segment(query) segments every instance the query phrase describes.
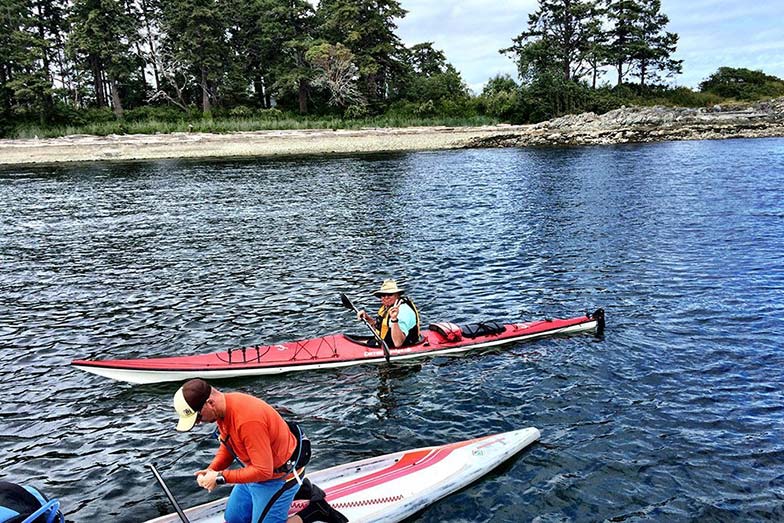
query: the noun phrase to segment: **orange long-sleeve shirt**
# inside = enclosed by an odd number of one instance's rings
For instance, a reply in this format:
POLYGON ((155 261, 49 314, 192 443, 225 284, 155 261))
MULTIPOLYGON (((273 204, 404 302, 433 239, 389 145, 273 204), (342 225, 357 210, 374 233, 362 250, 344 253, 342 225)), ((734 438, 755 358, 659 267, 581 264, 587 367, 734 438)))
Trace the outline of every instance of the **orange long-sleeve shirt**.
POLYGON ((267 481, 284 475, 274 473, 274 469, 280 467, 290 458, 296 447, 297 441, 286 423, 273 407, 258 398, 242 393, 225 393, 226 411, 222 419, 217 420, 221 441, 227 441, 237 456, 246 466, 239 469, 226 470, 235 458, 222 442, 209 468, 218 471, 223 471, 223 475, 228 483, 246 483, 267 481))

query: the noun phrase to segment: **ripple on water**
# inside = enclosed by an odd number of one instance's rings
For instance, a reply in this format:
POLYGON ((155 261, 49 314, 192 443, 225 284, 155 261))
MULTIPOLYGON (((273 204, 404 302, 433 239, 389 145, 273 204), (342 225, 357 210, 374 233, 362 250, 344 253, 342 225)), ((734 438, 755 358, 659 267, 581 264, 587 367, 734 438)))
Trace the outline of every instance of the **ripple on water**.
POLYGON ((177 383, 137 386, 116 383, 69 368, 72 358, 162 356, 210 351, 362 329, 338 303, 337 292, 346 292, 365 309, 376 306, 370 293, 382 278, 397 277, 416 299, 426 321, 522 320, 573 315, 604 306, 609 318, 604 338, 581 336, 538 341, 461 357, 442 357, 394 367, 370 366, 271 377, 224 380, 220 387, 257 394, 303 424, 315 444, 313 468, 532 425, 541 428, 542 440, 482 480, 417 515, 420 521, 782 521, 784 360, 781 350, 784 231, 781 209, 784 166, 780 139, 560 149, 481 150, 284 160, 172 161, 0 169, 0 372, 5 394, 0 413, 3 479, 29 481, 61 499, 70 520, 134 522, 171 510, 146 466, 155 461, 183 506, 216 498, 195 487, 192 473, 207 464, 215 447, 206 430, 175 434, 170 400, 177 383))

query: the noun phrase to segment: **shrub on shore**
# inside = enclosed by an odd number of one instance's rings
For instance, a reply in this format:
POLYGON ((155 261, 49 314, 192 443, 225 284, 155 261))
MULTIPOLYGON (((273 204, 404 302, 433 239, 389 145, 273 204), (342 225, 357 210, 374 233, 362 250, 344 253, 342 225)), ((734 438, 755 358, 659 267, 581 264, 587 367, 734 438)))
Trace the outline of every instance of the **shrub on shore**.
POLYGON ((85 134, 101 136, 131 134, 163 134, 181 132, 222 133, 273 130, 322 129, 358 129, 371 127, 382 128, 429 126, 445 126, 454 127, 492 125, 500 122, 497 118, 480 115, 465 117, 434 116, 430 117, 416 117, 398 114, 352 119, 329 117, 316 118, 312 117, 300 117, 281 113, 279 118, 263 117, 215 117, 211 119, 193 118, 194 119, 164 120, 156 118, 136 120, 129 119, 109 121, 99 121, 77 125, 45 126, 27 125, 18 127, 13 135, 16 139, 47 138, 79 134, 85 134))
POLYGON ((462 126, 490 125, 503 122, 515 124, 534 123, 564 115, 588 112, 600 114, 625 106, 711 107, 718 104, 741 103, 784 95, 784 80, 757 72, 727 68, 722 68, 701 85, 702 90, 656 85, 623 84, 615 87, 603 86, 594 88, 584 83, 544 79, 520 86, 508 75, 491 78, 480 95, 430 98, 422 100, 403 99, 390 103, 381 114, 371 114, 365 105, 349 106, 340 113, 304 116, 277 108, 258 108, 247 105, 213 109, 207 119, 196 106, 183 110, 174 106, 143 106, 127 109, 119 120, 109 108, 90 108, 79 110, 64 106, 55 107, 52 122, 43 125, 32 114, 12 124, 0 125, 0 136, 15 138, 45 138, 76 134, 107 135, 189 132, 222 133, 245 131, 300 129, 357 129, 365 127, 462 126))

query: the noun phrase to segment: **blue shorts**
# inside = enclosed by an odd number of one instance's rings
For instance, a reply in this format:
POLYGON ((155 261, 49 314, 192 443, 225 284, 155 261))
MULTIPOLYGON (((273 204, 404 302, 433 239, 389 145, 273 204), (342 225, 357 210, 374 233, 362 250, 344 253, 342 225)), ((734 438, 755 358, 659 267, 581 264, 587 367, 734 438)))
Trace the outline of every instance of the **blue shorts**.
MULTIPOLYGON (((225 513, 225 523, 260 523, 259 519, 271 498, 282 488, 285 483, 283 479, 277 479, 256 483, 238 484, 234 486, 227 502, 225 513)), ((286 523, 289 509, 295 495, 299 489, 299 485, 295 483, 281 495, 267 513, 264 523, 286 523)))

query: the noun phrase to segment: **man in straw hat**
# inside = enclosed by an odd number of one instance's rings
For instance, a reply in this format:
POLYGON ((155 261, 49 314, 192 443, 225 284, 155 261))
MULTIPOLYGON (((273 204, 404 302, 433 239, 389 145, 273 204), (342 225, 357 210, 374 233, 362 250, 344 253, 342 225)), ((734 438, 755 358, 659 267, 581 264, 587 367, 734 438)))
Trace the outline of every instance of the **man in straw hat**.
POLYGON ((363 310, 357 313, 358 319, 364 319, 375 327, 380 336, 390 348, 414 344, 419 341, 420 331, 420 319, 418 311, 412 300, 404 295, 404 290, 398 286, 395 280, 384 280, 379 290, 372 293, 381 300, 381 306, 375 318, 363 310))
MULTIPOLYGON (((223 393, 200 379, 193 379, 186 382, 175 394, 173 403, 179 419, 176 429, 181 432, 191 430, 196 423, 218 423, 220 447, 208 468, 195 472, 198 485, 210 491, 223 484, 234 484, 226 505, 225 518, 226 523, 269 522, 285 522, 292 501, 299 487, 299 481, 286 481, 287 475, 294 473, 298 480, 297 469, 304 466, 310 454, 310 444, 295 424, 288 425, 274 408, 262 400, 243 393, 223 393), (244 468, 228 469, 236 458, 244 468)), ((303 521, 295 516, 290 521, 303 521)))

